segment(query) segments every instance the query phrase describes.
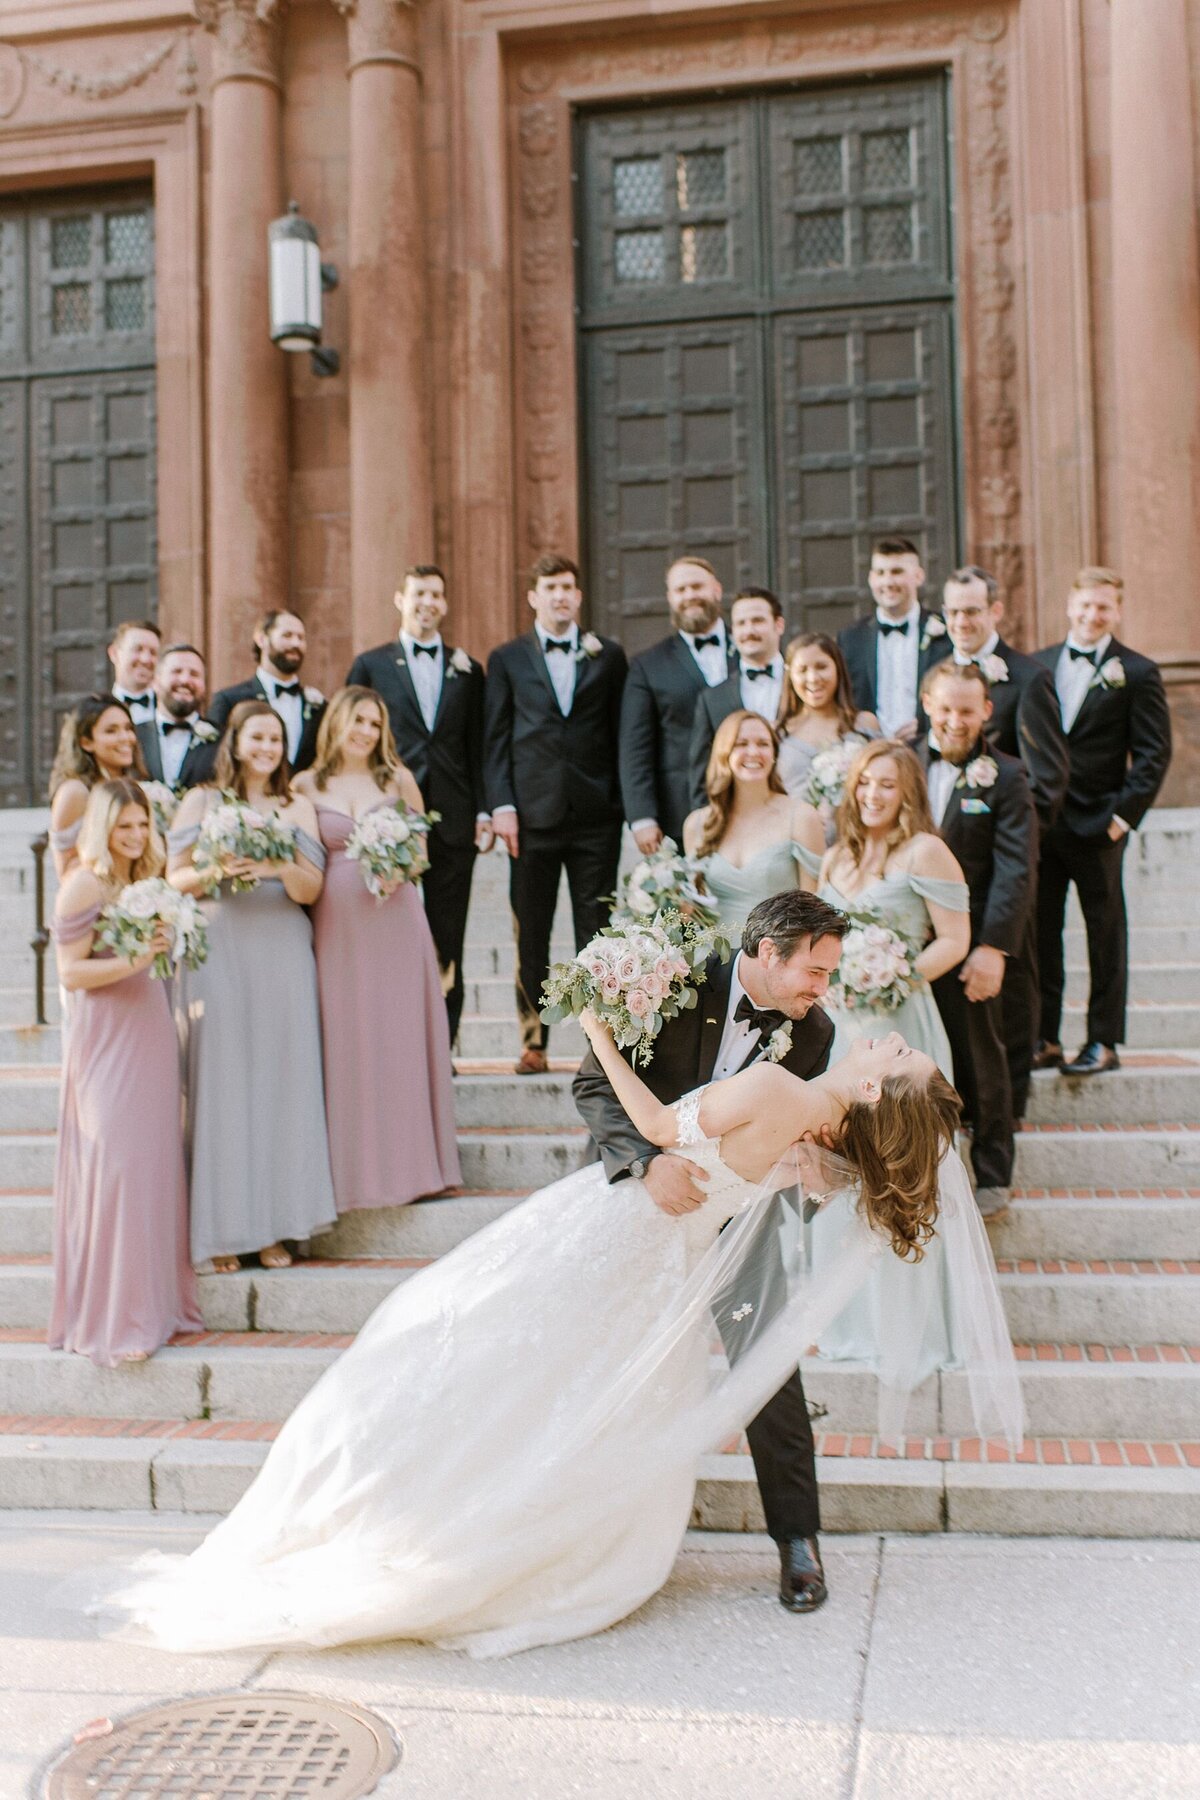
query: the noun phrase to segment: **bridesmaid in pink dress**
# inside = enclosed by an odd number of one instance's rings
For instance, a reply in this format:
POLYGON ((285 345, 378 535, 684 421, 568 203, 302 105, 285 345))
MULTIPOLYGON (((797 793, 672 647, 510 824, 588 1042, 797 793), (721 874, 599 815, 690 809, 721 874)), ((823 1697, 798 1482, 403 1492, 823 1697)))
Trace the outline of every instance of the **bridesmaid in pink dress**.
POLYGON ((328 860, 323 891, 312 912, 321 1007, 327 1120, 337 1212, 402 1204, 460 1184, 447 1019, 434 944, 417 888, 404 883, 380 902, 367 890, 359 866, 343 853, 356 824, 369 811, 403 802, 423 811, 421 794, 409 770, 399 761, 385 707, 371 690, 352 686, 333 696, 322 721, 313 768, 297 776, 292 786, 314 803, 328 860))
POLYGON ((55 1177, 54 1284, 49 1345, 85 1355, 101 1367, 144 1360, 177 1332, 203 1330, 197 1287, 189 1256, 178 1046, 164 985, 148 972, 155 953, 170 946, 159 936, 133 965, 96 949, 95 927, 102 909, 127 883, 161 873, 164 852, 152 827, 149 804, 135 781, 106 780, 91 788, 79 835, 78 862, 59 890, 53 924, 60 978, 74 999, 61 1091, 55 1177))

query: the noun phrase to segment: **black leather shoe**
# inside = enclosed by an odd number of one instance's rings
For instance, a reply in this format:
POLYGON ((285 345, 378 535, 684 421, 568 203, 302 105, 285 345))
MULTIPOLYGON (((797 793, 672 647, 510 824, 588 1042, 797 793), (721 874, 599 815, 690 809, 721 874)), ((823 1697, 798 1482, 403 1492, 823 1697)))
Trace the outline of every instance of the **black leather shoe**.
POLYGON ((816 1537, 783 1539, 778 1545, 781 1559, 780 1602, 787 1610, 798 1613, 809 1613, 820 1607, 827 1599, 827 1588, 816 1537))
POLYGON ((1062 1069, 1064 1057, 1061 1045, 1049 1043, 1039 1039, 1031 1065, 1034 1070, 1062 1069))
POLYGON ((1073 1060, 1063 1065, 1063 1072, 1068 1075, 1092 1075, 1117 1069, 1121 1066, 1115 1049, 1097 1042, 1086 1044, 1073 1060))

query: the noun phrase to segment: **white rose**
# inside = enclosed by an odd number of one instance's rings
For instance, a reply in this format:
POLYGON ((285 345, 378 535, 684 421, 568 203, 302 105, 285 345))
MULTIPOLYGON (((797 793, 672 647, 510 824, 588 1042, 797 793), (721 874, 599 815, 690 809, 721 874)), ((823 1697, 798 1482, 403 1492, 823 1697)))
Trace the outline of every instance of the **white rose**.
POLYGON ((601 653, 602 647, 601 641, 594 633, 588 632, 582 636, 580 641, 582 649, 587 656, 593 658, 601 653))
POLYGON ((1126 674, 1122 663, 1119 658, 1114 656, 1106 660, 1099 672, 1101 681, 1106 685, 1112 688, 1124 687, 1126 680, 1126 674))
POLYGON ((305 686, 303 690, 303 699, 309 706, 315 706, 323 704, 325 698, 321 690, 314 686, 305 686))
POLYGON ((472 665, 470 657, 466 651, 461 648, 456 648, 451 658, 451 667, 461 674, 467 674, 471 672, 472 665))
POLYGON ((998 766, 990 756, 982 756, 973 760, 966 768, 965 775, 967 786, 973 789, 988 789, 998 780, 998 766))
POLYGON ((193 735, 202 742, 207 743, 215 742, 220 735, 216 727, 206 720, 197 720, 193 726, 193 735))
POLYGON ((992 654, 982 660, 981 667, 991 685, 1009 681, 1008 667, 1000 655, 992 654))
POLYGON ((945 623, 939 615, 931 614, 926 621, 924 634, 927 639, 938 639, 945 635, 946 631, 945 623))

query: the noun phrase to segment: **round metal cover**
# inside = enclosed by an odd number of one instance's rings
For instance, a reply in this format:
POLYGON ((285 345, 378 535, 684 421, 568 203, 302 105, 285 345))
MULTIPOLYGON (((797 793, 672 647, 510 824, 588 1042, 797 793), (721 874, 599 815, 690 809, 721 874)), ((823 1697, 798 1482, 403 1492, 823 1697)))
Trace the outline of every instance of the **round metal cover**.
POLYGON ((100 1723, 101 1735, 84 1737, 49 1771, 45 1800, 266 1800, 351 1800, 373 1793, 380 1778, 396 1765, 400 1753, 386 1722, 355 1706, 301 1694, 256 1692, 203 1697, 154 1707, 108 1726, 100 1723))

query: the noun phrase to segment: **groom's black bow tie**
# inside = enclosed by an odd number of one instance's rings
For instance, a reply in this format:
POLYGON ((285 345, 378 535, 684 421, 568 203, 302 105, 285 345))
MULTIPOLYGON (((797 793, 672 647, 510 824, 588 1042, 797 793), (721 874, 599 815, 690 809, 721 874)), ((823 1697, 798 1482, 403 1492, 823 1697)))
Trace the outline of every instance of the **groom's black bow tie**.
POLYGON ((1070 659, 1087 661, 1095 667, 1096 661, 1096 654, 1094 650, 1079 649, 1073 646, 1068 646, 1070 659))
POLYGON ((883 621, 878 621, 878 630, 881 637, 885 638, 893 634, 907 635, 911 621, 907 620, 899 623, 891 623, 883 621))
POLYGON ((547 637, 544 646, 547 653, 551 651, 571 652, 574 647, 571 638, 559 639, 547 637))
POLYGON ((422 654, 432 658, 436 657, 438 648, 438 644, 423 644, 414 642, 413 649, 416 654, 422 654))
POLYGON ((285 696, 298 697, 303 693, 301 685, 298 681, 290 684, 276 684, 276 699, 285 696))
POLYGON ((709 635, 694 637, 692 641, 695 650, 699 651, 707 647, 719 647, 721 643, 721 638, 719 634, 713 633, 709 635))
POLYGON ((755 1007, 749 996, 744 993, 735 1009, 734 1015, 735 1021, 747 1023, 751 1031, 758 1030, 764 1042, 784 1023, 787 1015, 781 1011, 773 1009, 762 1009, 755 1007))

